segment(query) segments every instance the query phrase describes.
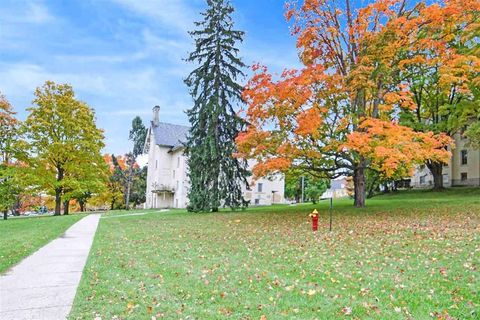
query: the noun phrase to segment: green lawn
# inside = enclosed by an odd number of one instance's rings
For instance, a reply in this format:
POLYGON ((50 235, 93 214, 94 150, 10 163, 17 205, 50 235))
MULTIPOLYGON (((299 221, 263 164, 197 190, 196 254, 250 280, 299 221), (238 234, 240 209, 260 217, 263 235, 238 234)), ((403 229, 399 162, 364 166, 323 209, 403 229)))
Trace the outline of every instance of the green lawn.
POLYGON ((85 215, 70 215, 68 216, 53 217, 51 216, 20 218, 11 218, 7 220, 0 220, 0 273, 4 272, 8 269, 52 240, 60 236, 69 227, 85 215))
POLYGON ((333 232, 328 234, 327 202, 317 205, 281 206, 250 209, 244 212, 222 212, 214 214, 189 214, 183 211, 160 213, 156 210, 146 211, 146 215, 121 216, 116 212, 101 220, 70 318, 75 319, 91 319, 99 316, 103 319, 261 319, 329 319, 342 318, 367 319, 480 319, 480 189, 457 189, 440 193, 424 192, 408 192, 374 198, 367 203, 368 208, 360 210, 352 208, 349 200, 335 201, 333 232), (322 213, 320 233, 311 232, 308 214, 315 206, 322 213))

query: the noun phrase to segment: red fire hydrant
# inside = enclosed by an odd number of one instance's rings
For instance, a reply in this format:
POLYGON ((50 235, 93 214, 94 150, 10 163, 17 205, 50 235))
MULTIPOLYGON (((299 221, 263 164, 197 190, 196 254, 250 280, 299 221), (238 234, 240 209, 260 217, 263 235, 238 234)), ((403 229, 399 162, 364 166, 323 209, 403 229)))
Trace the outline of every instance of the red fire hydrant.
POLYGON ((309 216, 311 217, 312 221, 312 231, 314 231, 314 232, 318 230, 318 223, 319 215, 317 210, 315 208, 314 210, 309 216))

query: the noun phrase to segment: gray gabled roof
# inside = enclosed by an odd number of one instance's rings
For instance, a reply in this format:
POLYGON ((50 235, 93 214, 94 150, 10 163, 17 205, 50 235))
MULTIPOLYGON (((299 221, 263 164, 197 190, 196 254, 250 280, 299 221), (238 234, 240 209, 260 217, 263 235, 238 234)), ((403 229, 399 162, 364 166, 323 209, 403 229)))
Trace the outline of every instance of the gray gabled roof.
POLYGON ((152 124, 152 130, 154 135, 154 139, 156 144, 162 146, 166 146, 174 148, 182 146, 182 143, 184 143, 188 134, 189 128, 188 126, 178 125, 160 122, 156 125, 152 124))

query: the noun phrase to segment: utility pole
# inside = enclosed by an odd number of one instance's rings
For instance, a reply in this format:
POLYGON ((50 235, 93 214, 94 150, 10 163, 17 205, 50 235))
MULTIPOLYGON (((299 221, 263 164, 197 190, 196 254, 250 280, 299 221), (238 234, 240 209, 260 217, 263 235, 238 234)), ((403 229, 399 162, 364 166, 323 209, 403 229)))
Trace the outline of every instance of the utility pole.
POLYGON ((301 185, 301 202, 304 203, 304 190, 305 182, 305 178, 306 177, 302 176, 301 185))

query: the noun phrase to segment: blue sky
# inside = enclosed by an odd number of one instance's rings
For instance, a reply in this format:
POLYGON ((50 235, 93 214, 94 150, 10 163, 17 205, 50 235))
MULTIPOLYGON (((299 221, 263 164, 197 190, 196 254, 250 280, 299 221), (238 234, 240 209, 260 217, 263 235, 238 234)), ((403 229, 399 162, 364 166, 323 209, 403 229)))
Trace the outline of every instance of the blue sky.
MULTIPOLYGON (((187 33, 205 6, 204 0, 3 0, 0 12, 0 91, 7 96, 22 120, 26 117, 25 109, 31 104, 34 89, 46 80, 71 83, 79 99, 86 102, 96 110, 98 126, 105 130, 106 140, 105 152, 124 153, 131 149, 128 133, 132 118, 139 114, 146 124, 150 121, 152 106, 161 105, 161 121, 183 124, 188 124, 184 111, 191 106, 191 99, 183 81, 193 67, 182 61, 193 48, 193 43, 187 33)), ((236 27, 248 33, 241 47, 241 55, 245 63, 260 62, 277 71, 298 65, 294 39, 290 36, 289 27, 283 18, 284 0, 233 0, 236 27)))

